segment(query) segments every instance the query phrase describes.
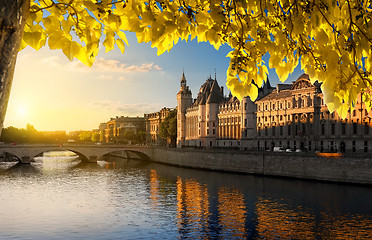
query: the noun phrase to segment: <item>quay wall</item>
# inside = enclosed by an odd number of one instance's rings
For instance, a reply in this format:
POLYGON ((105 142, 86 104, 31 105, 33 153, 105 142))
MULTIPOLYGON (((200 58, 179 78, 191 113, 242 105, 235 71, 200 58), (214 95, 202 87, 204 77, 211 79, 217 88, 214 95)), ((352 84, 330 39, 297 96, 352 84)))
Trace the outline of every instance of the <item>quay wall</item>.
POLYGON ((154 148, 151 156, 153 161, 161 163, 185 167, 224 171, 231 172, 256 174, 272 176, 289 177, 297 178, 349 183, 372 184, 372 155, 364 154, 356 154, 344 155, 339 158, 327 158, 318 156, 314 153, 300 153, 254 152, 250 152, 234 150, 216 150, 190 149, 154 148))

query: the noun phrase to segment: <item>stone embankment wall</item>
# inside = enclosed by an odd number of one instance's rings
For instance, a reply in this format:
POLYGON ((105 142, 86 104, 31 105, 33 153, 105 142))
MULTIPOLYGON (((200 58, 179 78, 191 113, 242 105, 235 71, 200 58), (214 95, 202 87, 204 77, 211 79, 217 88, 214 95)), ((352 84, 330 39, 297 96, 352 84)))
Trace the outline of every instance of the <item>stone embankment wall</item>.
POLYGON ((298 178, 353 183, 372 184, 372 155, 362 154, 345 155, 339 158, 330 158, 320 157, 313 153, 284 153, 262 152, 251 152, 228 150, 209 150, 187 149, 154 148, 152 156, 153 161, 168 164, 185 167, 197 168, 215 170, 244 173, 249 173, 273 176, 292 177, 298 178))

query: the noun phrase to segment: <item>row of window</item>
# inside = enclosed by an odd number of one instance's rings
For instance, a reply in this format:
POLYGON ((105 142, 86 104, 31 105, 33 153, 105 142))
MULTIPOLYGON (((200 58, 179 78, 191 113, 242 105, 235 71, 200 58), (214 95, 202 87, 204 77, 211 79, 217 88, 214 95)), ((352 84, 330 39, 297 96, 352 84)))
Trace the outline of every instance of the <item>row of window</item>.
POLYGON ((228 105, 221 105, 220 108, 222 110, 237 110, 241 107, 240 106, 239 104, 234 105, 230 104, 228 105))
MULTIPOLYGON (((289 115, 270 116, 257 117, 258 121, 259 122, 263 122, 261 121, 267 122, 271 120, 273 121, 271 122, 281 121, 285 120, 290 121, 292 120, 297 121, 299 116, 297 115, 293 115, 295 116, 289 114, 289 115)), ((310 115, 310 120, 314 119, 313 118, 313 116, 311 113, 310 115)))
MULTIPOLYGON (((285 100, 284 102, 280 102, 278 101, 275 103, 260 104, 258 104, 258 111, 270 111, 286 109, 294 108, 308 107, 312 107, 315 104, 313 99, 308 95, 309 96, 302 97, 298 97, 297 101, 294 96, 292 99, 293 100, 285 100)), ((324 102, 322 98, 322 105, 324 105, 324 102)))
MULTIPOLYGON (((292 133, 292 128, 293 130, 295 135, 306 135, 307 133, 307 129, 306 124, 295 124, 294 126, 290 125, 286 125, 287 132, 287 136, 290 136, 292 133)), ((284 126, 281 126, 277 127, 273 126, 270 128, 271 132, 271 136, 275 136, 277 133, 277 128, 279 128, 279 134, 280 136, 284 135, 284 126)), ((258 127, 257 130, 258 136, 261 136, 263 130, 264 137, 269 135, 269 127, 265 126, 264 128, 258 127)), ((363 133, 366 135, 370 134, 370 128, 369 123, 365 122, 363 127, 364 131, 363 133)), ((352 127, 351 130, 353 135, 357 135, 358 133, 358 124, 356 123, 352 123, 352 127)), ((333 123, 330 126, 330 134, 332 135, 336 135, 336 125, 337 124, 333 123)), ((341 126, 340 131, 341 135, 346 135, 346 123, 341 123, 341 126)), ((320 128, 320 134, 325 136, 326 132, 326 125, 321 123, 320 128)), ((313 133, 313 124, 309 124, 309 133, 313 133)))
POLYGON ((241 117, 229 117, 225 118, 220 118, 219 120, 221 124, 232 123, 239 123, 241 119, 241 117))
POLYGON ((157 131, 158 129, 158 125, 151 125, 151 131, 157 131))
MULTIPOLYGON (((298 145, 296 140, 292 141, 289 140, 285 142, 279 141, 279 146, 287 148, 295 148, 293 149, 299 148, 303 150, 305 150, 304 149, 309 151, 318 150, 323 151, 327 149, 331 151, 332 152, 340 151, 341 152, 345 152, 347 148, 346 143, 342 141, 338 143, 335 141, 328 141, 328 145, 326 141, 319 141, 317 147, 317 142, 315 142, 315 146, 313 147, 312 143, 313 143, 311 140, 307 142, 298 142, 299 144, 298 145), (305 144, 308 143, 308 145, 305 144)), ((261 146, 260 141, 257 141, 257 146, 258 150, 266 150, 271 148, 272 149, 275 145, 274 141, 269 143, 266 141, 264 141, 264 146, 261 146)), ((368 152, 369 147, 367 146, 369 145, 368 141, 363 141, 363 147, 362 151, 367 152, 368 152)), ((357 152, 356 141, 352 141, 352 149, 351 147, 352 152, 357 152)))

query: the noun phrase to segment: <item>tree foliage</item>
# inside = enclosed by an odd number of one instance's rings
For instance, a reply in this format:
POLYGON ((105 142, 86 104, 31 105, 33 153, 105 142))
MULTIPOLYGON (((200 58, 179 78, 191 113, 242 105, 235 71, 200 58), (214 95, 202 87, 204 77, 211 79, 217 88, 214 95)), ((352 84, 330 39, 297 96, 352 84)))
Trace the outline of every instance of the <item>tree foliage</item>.
POLYGON ((66 132, 62 131, 57 131, 45 132, 36 130, 33 125, 27 124, 26 128, 21 128, 19 129, 12 126, 6 128, 2 131, 0 139, 1 142, 11 143, 15 142, 16 143, 58 143, 67 141, 67 137, 66 132))
POLYGON ((253 101, 257 96, 258 88, 266 78, 267 68, 275 68, 280 80, 284 81, 300 62, 304 71, 310 75, 311 80, 321 82, 325 101, 330 111, 336 110, 344 118, 349 107, 354 107, 358 93, 364 92, 364 100, 371 108, 371 96, 368 90, 372 86, 371 64, 372 25, 371 20, 372 9, 370 0, 313 0, 261 0, 249 1, 227 0, 185 0, 173 1, 141 0, 35 0, 31 3, 29 16, 25 28, 22 47, 29 45, 37 50, 47 43, 51 49, 61 49, 70 60, 77 58, 90 67, 98 53, 100 40, 104 38, 103 43, 106 52, 112 50, 115 44, 124 53, 125 47, 128 43, 124 31, 135 32, 139 42, 151 42, 151 47, 156 47, 158 55, 168 51, 181 40, 187 41, 196 38, 200 42, 207 41, 218 50, 222 44, 226 44, 232 48, 231 52, 226 56, 230 58, 230 65, 227 71, 227 84, 233 95, 241 99, 248 94, 253 101), (262 58, 266 53, 270 54, 269 62, 265 63, 262 58))
POLYGON ((159 130, 159 134, 163 139, 167 140, 174 146, 176 142, 177 134, 177 112, 175 109, 168 114, 160 124, 159 130))
POLYGON ((100 133, 96 132, 92 132, 91 141, 94 142, 99 142, 100 140, 100 133))
POLYGON ((92 133, 93 135, 92 131, 84 131, 80 133, 79 136, 79 140, 83 142, 88 142, 92 141, 92 133))

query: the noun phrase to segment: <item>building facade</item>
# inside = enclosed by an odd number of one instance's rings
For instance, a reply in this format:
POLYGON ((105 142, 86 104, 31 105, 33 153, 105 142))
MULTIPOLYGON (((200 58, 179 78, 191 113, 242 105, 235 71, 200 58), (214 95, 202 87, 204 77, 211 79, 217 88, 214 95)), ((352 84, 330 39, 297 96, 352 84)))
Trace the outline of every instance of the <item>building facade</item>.
POLYGON ((102 137, 102 142, 111 143, 123 143, 125 142, 125 138, 124 136, 125 132, 130 131, 134 133, 138 133, 140 131, 144 131, 146 130, 145 123, 145 118, 143 117, 132 117, 116 116, 116 118, 111 118, 110 121, 109 121, 105 123, 101 123, 99 127, 100 133, 101 139, 102 137))
MULTIPOLYGON (((220 87, 216 79, 209 77, 201 87, 196 98, 192 99, 191 93, 186 84, 186 79, 183 73, 181 80, 181 89, 177 96, 178 107, 183 111, 178 111, 177 120, 178 133, 177 146, 194 147, 213 147, 242 148, 247 149, 252 147, 255 130, 255 104, 251 101, 249 97, 244 98, 241 102, 230 94, 228 97, 224 96, 223 87, 220 87), (184 89, 189 90, 185 93, 184 89)), ((259 88, 259 98, 273 90, 268 81, 263 88, 259 88)))
POLYGON ((169 114, 170 112, 175 110, 176 109, 168 108, 164 107, 158 112, 146 114, 144 115, 146 123, 146 143, 152 145, 161 145, 165 144, 165 140, 161 138, 159 134, 160 126, 160 125, 169 114))
POLYGON ((257 128, 256 149, 263 150, 271 150, 275 147, 282 147, 288 149, 300 149, 303 151, 348 152, 368 152, 372 145, 372 133, 370 129, 371 123, 372 112, 368 112, 365 105, 362 101, 362 96, 359 97, 354 110, 349 109, 346 119, 341 119, 336 112, 330 113, 323 100, 323 94, 321 91, 320 84, 316 82, 312 84, 307 74, 303 74, 293 84, 280 86, 270 94, 255 102, 257 109, 256 115, 257 119, 257 128))
POLYGON ((253 102, 248 96, 241 101, 231 96, 226 97, 223 93, 223 88, 219 86, 217 80, 209 77, 199 90, 197 97, 193 99, 183 74, 181 80, 181 89, 177 95, 178 112, 177 119, 177 147, 196 147, 239 148, 245 150, 273 150, 275 146, 293 150, 298 149, 305 151, 350 152, 368 152, 372 147, 372 134, 371 125, 372 111, 368 112, 360 95, 354 109, 350 109, 346 119, 341 119, 336 112, 330 113, 324 102, 320 84, 316 82, 312 84, 307 74, 302 74, 293 84, 278 84, 276 88, 270 86, 269 80, 260 88, 257 100, 253 102))

